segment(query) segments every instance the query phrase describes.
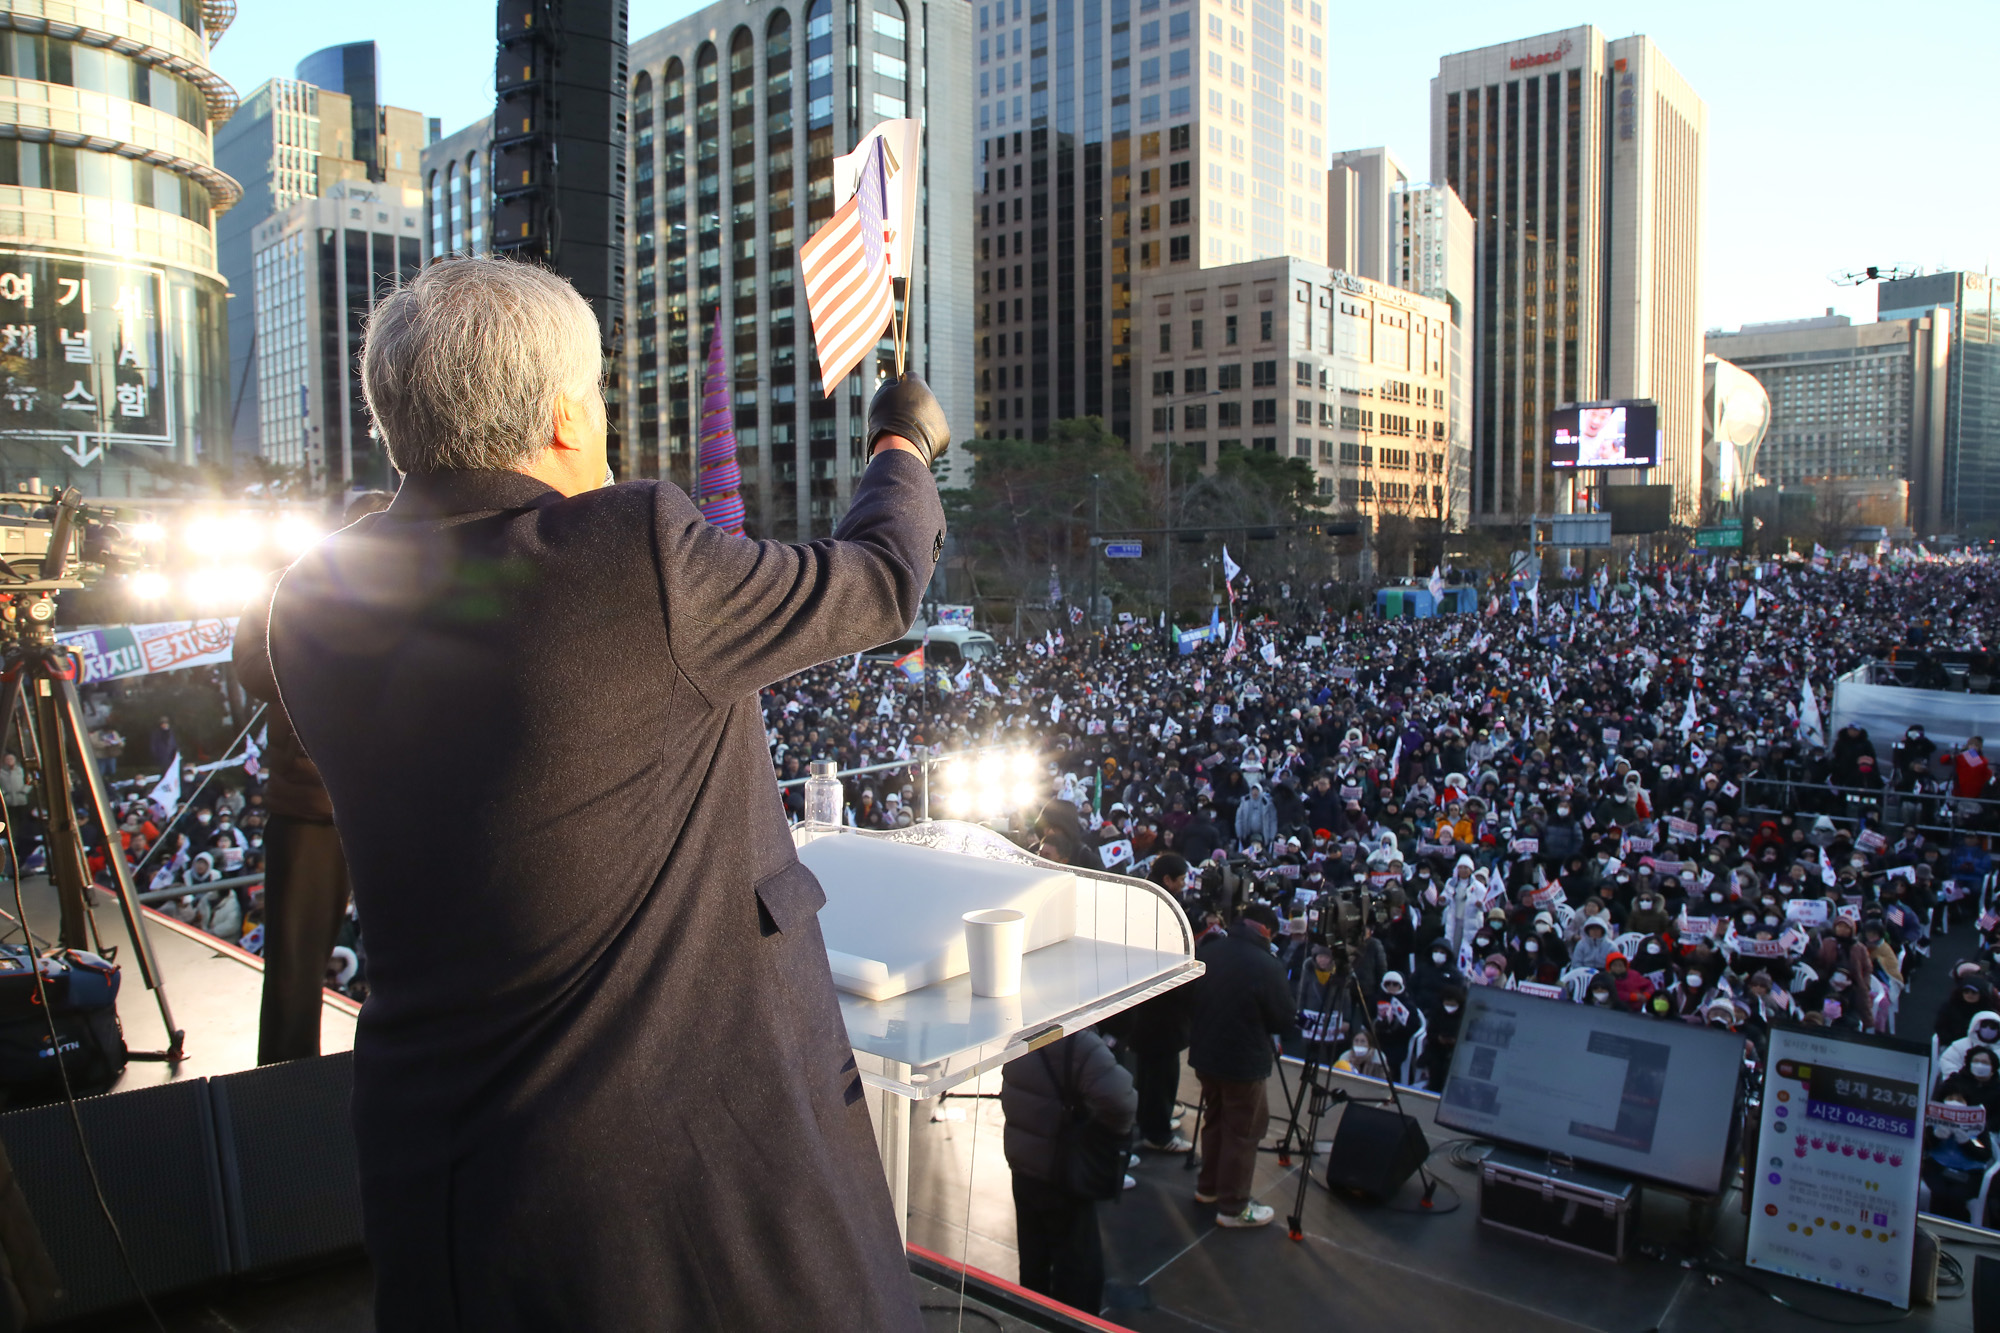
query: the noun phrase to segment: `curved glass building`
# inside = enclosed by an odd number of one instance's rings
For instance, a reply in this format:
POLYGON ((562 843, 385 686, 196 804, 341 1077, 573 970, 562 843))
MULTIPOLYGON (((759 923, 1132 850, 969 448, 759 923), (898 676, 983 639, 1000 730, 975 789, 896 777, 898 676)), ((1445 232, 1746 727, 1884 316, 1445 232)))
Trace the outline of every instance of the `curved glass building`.
POLYGON ((228 459, 227 292, 217 269, 214 219, 241 195, 237 183, 214 167, 212 131, 234 112, 237 95, 209 69, 208 51, 235 12, 231 0, 0 0, 0 484, 67 484, 103 496, 147 495, 167 489, 199 460, 228 459))

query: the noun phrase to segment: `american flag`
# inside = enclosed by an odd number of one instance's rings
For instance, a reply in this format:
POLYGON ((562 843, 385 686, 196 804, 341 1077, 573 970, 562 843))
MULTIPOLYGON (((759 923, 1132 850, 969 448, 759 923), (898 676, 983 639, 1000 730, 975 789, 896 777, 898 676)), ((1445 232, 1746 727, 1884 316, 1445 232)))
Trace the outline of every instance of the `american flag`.
POLYGON ((879 138, 871 163, 863 169, 854 194, 801 249, 800 257, 825 393, 830 396, 850 372, 873 350, 893 311, 893 297, 884 241, 884 178, 887 171, 879 138))

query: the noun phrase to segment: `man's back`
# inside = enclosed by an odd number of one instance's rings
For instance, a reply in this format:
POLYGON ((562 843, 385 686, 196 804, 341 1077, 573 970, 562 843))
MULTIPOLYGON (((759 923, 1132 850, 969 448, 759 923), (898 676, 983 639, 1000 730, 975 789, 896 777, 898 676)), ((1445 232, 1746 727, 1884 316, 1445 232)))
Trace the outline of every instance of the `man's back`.
POLYGON ((795 856, 773 783, 755 691, 801 668, 896 637, 913 617, 943 521, 923 464, 896 454, 870 466, 837 541, 797 547, 753 542, 708 527, 680 491, 646 482, 564 497, 518 472, 471 471, 412 476, 391 508, 327 540, 288 572, 273 603, 270 651, 284 702, 332 797, 369 953, 372 992, 357 1033, 355 1111, 370 1235, 385 1293, 382 1327, 773 1326, 811 1309, 845 1308, 869 1326, 904 1327, 912 1318, 891 1215, 814 914, 825 898, 795 856))
POLYGON ((1266 943, 1241 922, 1226 935, 1212 939, 1198 948, 1198 956, 1208 970, 1191 988, 1190 1003, 1194 1014, 1188 1064, 1203 1076, 1251 1082, 1268 1077, 1273 1064, 1271 1035, 1283 1033, 1294 1024, 1294 1006, 1282 967, 1266 943))

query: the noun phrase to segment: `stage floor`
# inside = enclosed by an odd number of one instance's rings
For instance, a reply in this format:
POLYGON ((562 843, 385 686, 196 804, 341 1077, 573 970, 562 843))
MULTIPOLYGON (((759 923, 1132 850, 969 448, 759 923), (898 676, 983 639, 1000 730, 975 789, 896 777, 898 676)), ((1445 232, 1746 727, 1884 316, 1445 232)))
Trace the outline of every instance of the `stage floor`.
MULTIPOLYGON (((175 1065, 140 1060, 130 1063, 113 1091, 238 1072, 256 1066, 263 972, 261 959, 149 909, 146 927, 175 1021, 185 1034, 184 1060, 175 1065)), ((118 1010, 128 1048, 135 1051, 163 1051, 168 1041, 155 994, 145 987, 115 895, 93 889, 90 901, 96 929, 105 946, 117 948, 122 973, 118 1010)), ((357 1004, 333 992, 323 992, 320 1051, 329 1054, 352 1049, 357 1004)), ((54 891, 44 877, 32 877, 23 882, 23 894, 37 947, 53 946, 60 916, 54 891)), ((0 916, 10 930, 17 920, 10 891, 0 901, 0 916)))
MULTIPOLYGON (((1141 1333, 1256 1332, 1321 1325, 1425 1333, 1653 1329, 1666 1333, 1783 1333, 1839 1322, 1893 1319, 1897 1311, 1829 1289, 1719 1263, 1799 1308, 1788 1310, 1735 1276, 1716 1282, 1672 1258, 1636 1256, 1618 1265, 1496 1231, 1476 1221, 1478 1175, 1451 1164, 1444 1145, 1458 1135, 1432 1126, 1434 1099, 1405 1096, 1406 1109, 1426 1126, 1441 1203, 1454 1192, 1462 1204, 1452 1213, 1419 1214, 1415 1181, 1389 1207, 1356 1206, 1313 1183, 1307 1190, 1301 1243, 1285 1235, 1299 1176, 1270 1153, 1260 1154, 1254 1194, 1278 1213, 1267 1228, 1234 1232, 1213 1226, 1213 1211, 1193 1204, 1194 1173, 1182 1170, 1184 1158, 1145 1154, 1122 1201, 1099 1208, 1107 1262, 1107 1320, 1141 1333)), ((1003 1121, 997 1099, 949 1097, 942 1120, 920 1118, 913 1134, 910 1241, 1011 1281, 1018 1276, 1010 1182, 1002 1147, 1003 1121)), ((1689 1207, 1678 1198, 1648 1190, 1638 1243, 1678 1256, 1689 1224, 1689 1207)), ((1912 1330, 1970 1330, 1969 1298, 1916 1308, 1901 1325, 1912 1330)), ((1714 1243, 1740 1260, 1745 1221, 1734 1193, 1721 1208, 1714 1243)), ((1975 1253, 1997 1251, 1942 1238, 1969 1274, 1975 1253)), ((1357 1097, 1380 1097, 1380 1087, 1351 1080, 1357 1097)), ((1181 1095, 1191 1107, 1199 1088, 1188 1074, 1181 1095)), ((1332 1137, 1338 1110, 1321 1125, 1321 1147, 1332 1137)), ((1283 1093, 1274 1074, 1270 1095, 1276 1117, 1283 1093)), ((1267 1142, 1276 1142, 1284 1123, 1275 1117, 1267 1142)), ((997 1093, 997 1073, 981 1089, 997 1093)))

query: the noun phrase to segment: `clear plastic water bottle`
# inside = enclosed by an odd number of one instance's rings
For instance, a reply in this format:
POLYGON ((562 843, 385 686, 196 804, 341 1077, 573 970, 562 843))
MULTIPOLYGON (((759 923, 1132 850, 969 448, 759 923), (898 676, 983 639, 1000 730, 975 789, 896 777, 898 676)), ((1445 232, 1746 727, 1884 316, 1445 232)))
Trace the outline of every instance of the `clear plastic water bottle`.
POLYGON ((805 785, 805 821, 810 823, 837 827, 842 823, 843 785, 835 775, 836 765, 832 760, 815 760, 810 763, 810 775, 805 785))

